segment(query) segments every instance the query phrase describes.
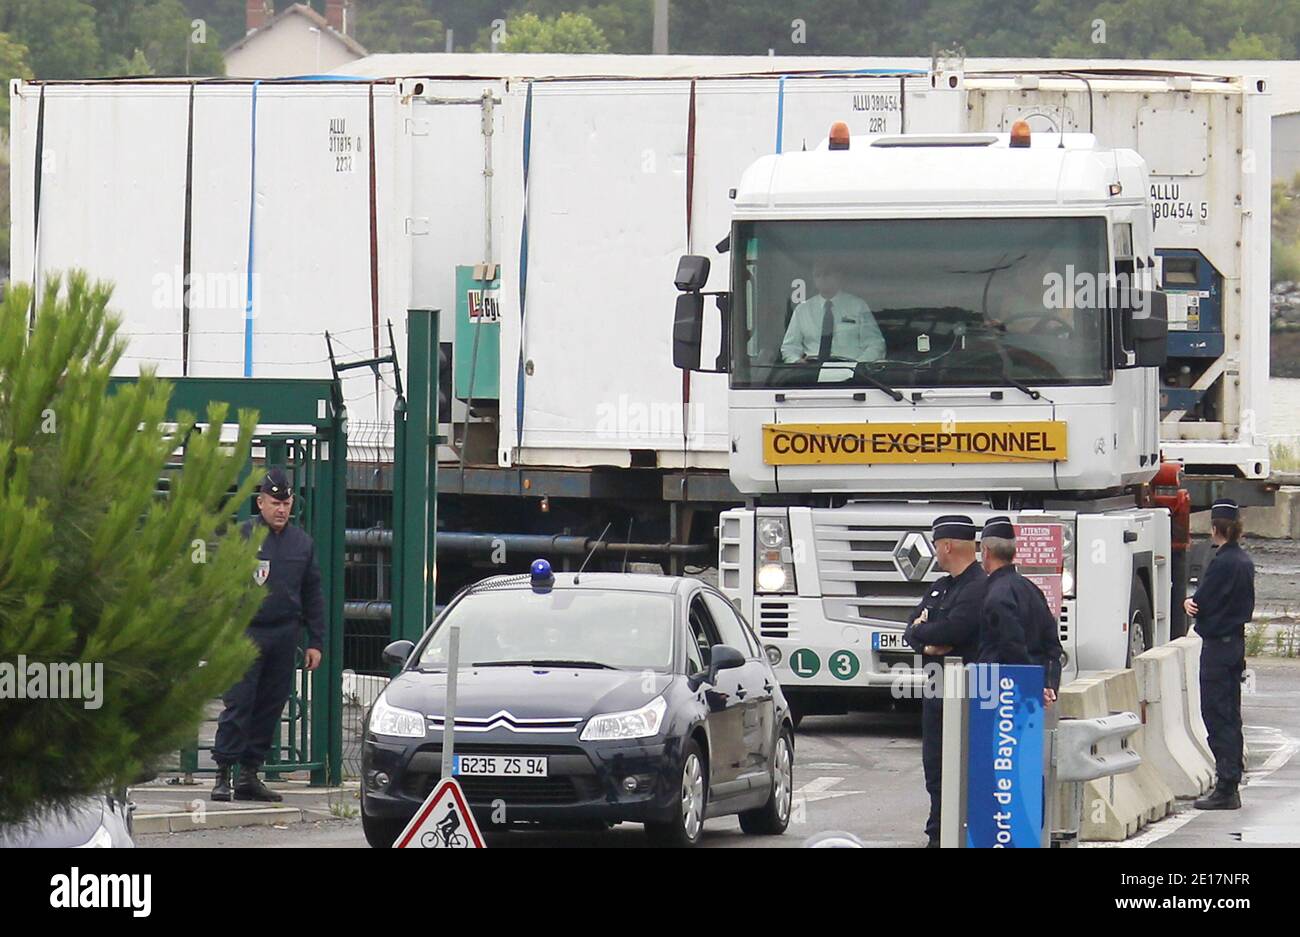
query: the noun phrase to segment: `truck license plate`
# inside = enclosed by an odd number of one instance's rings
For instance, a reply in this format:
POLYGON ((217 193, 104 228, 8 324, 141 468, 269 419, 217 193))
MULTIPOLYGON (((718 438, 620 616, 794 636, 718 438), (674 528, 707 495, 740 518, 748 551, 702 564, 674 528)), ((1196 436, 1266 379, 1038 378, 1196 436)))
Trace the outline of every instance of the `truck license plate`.
POLYGON ((501 756, 455 755, 453 759, 453 776, 548 777, 548 761, 547 757, 527 756, 501 756))
POLYGON ((905 643, 901 632, 873 632, 872 637, 873 650, 880 651, 899 651, 906 652, 911 650, 910 646, 905 643))

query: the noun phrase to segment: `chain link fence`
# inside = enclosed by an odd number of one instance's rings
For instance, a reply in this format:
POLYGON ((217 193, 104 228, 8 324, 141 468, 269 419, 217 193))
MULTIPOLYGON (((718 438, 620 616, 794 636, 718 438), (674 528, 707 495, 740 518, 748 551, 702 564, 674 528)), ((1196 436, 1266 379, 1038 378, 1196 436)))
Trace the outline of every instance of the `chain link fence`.
POLYGON ((343 778, 359 778, 365 714, 387 682, 390 668, 382 662, 382 651, 391 639, 391 548, 381 542, 382 536, 358 536, 358 532, 392 531, 392 452, 393 424, 386 423, 352 423, 349 427, 349 460, 346 526, 348 532, 344 575, 345 621, 343 675, 343 778))

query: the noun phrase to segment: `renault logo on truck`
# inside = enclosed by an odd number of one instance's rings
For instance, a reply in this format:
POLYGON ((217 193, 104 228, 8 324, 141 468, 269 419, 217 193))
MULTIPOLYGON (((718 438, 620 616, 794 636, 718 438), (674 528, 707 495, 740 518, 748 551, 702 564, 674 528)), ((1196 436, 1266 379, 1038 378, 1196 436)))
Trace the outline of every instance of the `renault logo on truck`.
POLYGON ((934 561, 934 551, 925 535, 917 531, 913 531, 902 537, 894 549, 893 557, 901 573, 910 581, 919 582, 929 573, 934 561))

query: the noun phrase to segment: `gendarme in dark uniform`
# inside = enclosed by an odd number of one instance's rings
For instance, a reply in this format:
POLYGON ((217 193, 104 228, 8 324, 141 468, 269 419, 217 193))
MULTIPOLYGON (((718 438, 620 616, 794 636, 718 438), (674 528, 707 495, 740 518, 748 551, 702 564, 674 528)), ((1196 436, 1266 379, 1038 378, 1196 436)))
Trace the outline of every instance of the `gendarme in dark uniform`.
MULTIPOLYGON (((936 582, 923 600, 909 614, 904 639, 922 658, 924 664, 942 665, 943 657, 951 655, 972 663, 976 659, 981 616, 985 595, 986 575, 975 558, 975 525, 970 517, 963 515, 944 515, 933 521, 932 536, 939 565, 949 574, 936 582)), ((938 846, 940 829, 943 699, 926 694, 922 700, 922 756, 926 787, 931 803, 925 830, 930 847, 938 846)))
POLYGON ((284 471, 272 468, 262 484, 258 498, 259 516, 243 525, 241 531, 247 538, 256 525, 269 528, 258 555, 259 563, 254 578, 268 592, 246 633, 259 649, 258 657, 243 678, 222 697, 226 707, 220 715, 212 754, 220 770, 211 795, 213 800, 231 800, 231 769, 238 764, 240 773, 233 791, 234 800, 281 801, 281 796, 267 788, 256 775, 270 750, 273 734, 293 687, 295 658, 301 630, 305 622, 310 634, 304 664, 309 671, 319 665, 324 636, 324 605, 320 575, 310 535, 288 521, 294 496, 284 471))
POLYGON ((1040 665, 1044 670, 1045 703, 1053 701, 1060 687, 1063 650, 1060 642, 1058 625, 1041 590, 1018 571, 1014 566, 1015 536, 1014 525, 1008 517, 1000 516, 988 519, 982 531, 982 564, 988 576, 979 644, 978 662, 1011 665, 1040 665))
POLYGON ((1245 666, 1245 624, 1252 619, 1254 607, 1254 564, 1238 542, 1242 532, 1238 506, 1231 500, 1216 501, 1211 510, 1212 534, 1218 551, 1204 572, 1194 596, 1186 602, 1185 610, 1196 618, 1195 630, 1203 640, 1200 661, 1201 711, 1216 764, 1216 789, 1194 804, 1199 809, 1240 809, 1239 788, 1244 766, 1241 708, 1241 679, 1245 666))

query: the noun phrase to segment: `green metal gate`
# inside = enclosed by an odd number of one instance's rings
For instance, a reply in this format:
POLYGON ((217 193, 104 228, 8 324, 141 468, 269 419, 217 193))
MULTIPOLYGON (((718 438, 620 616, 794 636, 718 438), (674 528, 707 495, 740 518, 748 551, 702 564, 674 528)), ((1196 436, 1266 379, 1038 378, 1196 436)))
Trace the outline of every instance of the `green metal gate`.
MULTIPOLYGON (((166 419, 173 422, 182 410, 204 416, 211 401, 228 403, 227 425, 237 425, 239 409, 258 411, 258 428, 267 430, 254 437, 251 460, 241 471, 241 479, 275 466, 285 468, 295 492, 293 518, 313 539, 322 579, 326 631, 321 664, 313 673, 297 668, 297 679, 265 766, 269 779, 290 772, 310 771, 312 785, 337 784, 342 778, 342 738, 343 586, 347 440, 347 419, 339 381, 330 379, 176 378, 166 419)), ((212 745, 196 742, 180 754, 180 770, 186 774, 215 772, 215 764, 201 757, 212 745)), ((238 505, 237 519, 242 522, 254 514, 252 501, 238 505)), ((184 460, 169 465, 169 471, 184 471, 184 460)), ((167 478, 159 480, 164 493, 169 486, 167 478)), ((221 429, 200 424, 208 432, 221 429)), ((116 385, 132 379, 114 379, 116 385)))

